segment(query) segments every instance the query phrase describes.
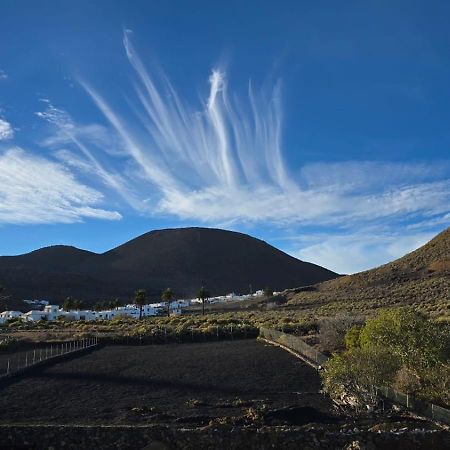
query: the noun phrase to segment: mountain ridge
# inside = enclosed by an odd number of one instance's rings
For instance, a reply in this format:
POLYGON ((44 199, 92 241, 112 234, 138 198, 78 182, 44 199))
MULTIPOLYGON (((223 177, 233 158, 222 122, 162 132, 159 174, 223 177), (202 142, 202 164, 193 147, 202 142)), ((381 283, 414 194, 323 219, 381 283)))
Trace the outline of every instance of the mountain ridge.
POLYGON ((310 287, 287 290, 285 294, 289 305, 296 305, 300 307, 307 304, 314 305, 325 310, 350 309, 359 310, 398 305, 414 305, 436 314, 443 309, 450 309, 450 227, 441 232, 421 247, 391 262, 369 270, 331 280, 325 281, 310 287))
POLYGON ((0 257, 0 280, 13 296, 23 298, 47 298, 53 301, 59 301, 70 294, 88 300, 96 300, 113 297, 129 299, 136 288, 146 288, 152 296, 158 296, 163 288, 171 287, 180 295, 193 296, 201 285, 206 285, 213 294, 222 294, 233 291, 248 292, 250 284, 256 289, 266 286, 279 290, 300 284, 309 284, 339 276, 333 272, 319 266, 299 260, 261 240, 239 232, 211 228, 191 227, 150 231, 102 253, 96 253, 70 246, 61 245, 44 247, 22 255, 0 257))

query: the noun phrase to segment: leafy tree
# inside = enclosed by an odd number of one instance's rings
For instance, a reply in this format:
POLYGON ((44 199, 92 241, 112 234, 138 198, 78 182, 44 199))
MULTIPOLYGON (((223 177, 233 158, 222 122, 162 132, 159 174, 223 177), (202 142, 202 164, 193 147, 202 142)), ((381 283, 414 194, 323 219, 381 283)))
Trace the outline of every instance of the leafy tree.
POLYGON ((174 298, 174 294, 171 288, 168 288, 162 293, 161 298, 163 301, 167 302, 167 315, 170 316, 170 305, 174 298))
POLYGON ((362 349, 381 347, 388 349, 400 359, 402 363, 417 368, 424 369, 441 361, 445 358, 448 348, 449 338, 448 331, 432 322, 423 314, 410 308, 395 308, 380 311, 377 316, 367 321, 360 334, 360 344, 362 349))
POLYGON ((202 301, 202 313, 204 316, 205 312, 205 303, 208 298, 209 300, 210 295, 209 291, 206 288, 202 286, 198 292, 197 297, 198 299, 202 301))
POLYGON ((375 391, 373 386, 390 386, 404 393, 413 394, 420 398, 444 404, 450 404, 450 330, 448 326, 438 324, 428 319, 425 315, 410 308, 380 310, 376 317, 367 320, 364 327, 351 327, 344 338, 348 350, 340 355, 334 355, 327 363, 322 375, 326 390, 336 399, 346 394, 356 399, 356 403, 373 403, 375 391))
POLYGON ((69 296, 64 301, 62 306, 64 311, 70 311, 75 309, 75 301, 73 298, 69 296))
POLYGON ((145 290, 144 289, 140 289, 135 292, 135 304, 139 306, 139 319, 142 319, 143 306, 147 304, 147 294, 145 290))
POLYGON ((380 348, 366 349, 355 348, 350 351, 347 351, 340 355, 335 355, 325 364, 323 373, 321 373, 325 389, 333 399, 347 402, 357 407, 368 405, 374 406, 377 400, 376 387, 392 384, 397 371, 400 367, 400 363, 394 355, 388 351, 380 348))
POLYGON ((65 299, 63 303, 63 307, 64 311, 79 310, 83 308, 84 304, 83 300, 75 299, 69 296, 65 299))

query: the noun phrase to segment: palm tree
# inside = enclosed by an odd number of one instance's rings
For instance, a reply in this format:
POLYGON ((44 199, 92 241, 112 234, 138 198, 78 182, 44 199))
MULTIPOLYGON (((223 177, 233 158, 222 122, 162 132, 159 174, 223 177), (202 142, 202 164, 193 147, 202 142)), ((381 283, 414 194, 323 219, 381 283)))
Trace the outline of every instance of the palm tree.
POLYGON ((202 301, 202 313, 204 316, 205 312, 205 302, 208 298, 209 300, 210 295, 209 291, 204 287, 202 286, 198 292, 197 298, 202 301))
POLYGON ((162 293, 161 298, 163 301, 167 302, 167 315, 170 316, 170 305, 172 301, 174 298, 174 294, 171 288, 168 288, 162 293))
POLYGON ((116 309, 120 307, 121 305, 121 301, 117 298, 113 300, 111 300, 108 304, 109 308, 114 309, 116 309))
POLYGON ((83 300, 75 299, 73 302, 74 309, 77 310, 81 310, 83 308, 84 304, 83 300))
POLYGON ((144 289, 140 289, 135 292, 135 304, 139 306, 139 319, 142 319, 142 315, 143 307, 147 302, 147 294, 145 290, 144 289))

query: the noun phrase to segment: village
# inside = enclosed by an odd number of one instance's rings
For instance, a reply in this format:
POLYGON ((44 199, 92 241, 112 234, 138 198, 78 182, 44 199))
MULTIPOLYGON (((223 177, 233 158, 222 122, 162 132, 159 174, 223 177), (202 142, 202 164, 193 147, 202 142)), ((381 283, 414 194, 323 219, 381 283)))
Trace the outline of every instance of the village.
MULTIPOLYGON (((110 320, 119 317, 128 317, 136 319, 143 317, 157 316, 167 314, 173 315, 182 314, 184 309, 195 304, 201 303, 201 300, 194 298, 192 299, 180 299, 167 302, 149 303, 141 307, 135 304, 129 304, 112 308, 106 308, 102 310, 84 309, 71 309, 67 310, 57 305, 50 304, 48 300, 24 300, 24 302, 36 308, 24 313, 25 312, 15 310, 0 312, 0 325, 5 324, 12 320, 21 320, 25 322, 54 321, 59 319, 73 321, 85 321, 110 320)), ((245 300, 250 298, 263 296, 263 290, 259 290, 252 294, 240 295, 233 293, 221 296, 212 297, 207 300, 208 304, 220 303, 245 300)))

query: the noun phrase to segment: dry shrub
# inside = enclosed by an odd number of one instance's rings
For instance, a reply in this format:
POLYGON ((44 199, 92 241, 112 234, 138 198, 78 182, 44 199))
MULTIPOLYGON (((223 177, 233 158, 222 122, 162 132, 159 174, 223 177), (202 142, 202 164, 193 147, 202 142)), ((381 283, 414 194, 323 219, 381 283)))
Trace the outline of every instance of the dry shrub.
POLYGON ((360 317, 356 317, 345 315, 338 315, 332 318, 325 318, 319 321, 320 339, 320 346, 322 351, 333 352, 344 348, 344 339, 346 334, 349 329, 356 325, 360 325, 364 322, 360 317))
POLYGON ((395 389, 406 394, 413 394, 420 390, 421 386, 421 382, 419 377, 416 372, 415 372, 406 366, 402 366, 402 367, 397 373, 393 385, 394 389, 395 389))

